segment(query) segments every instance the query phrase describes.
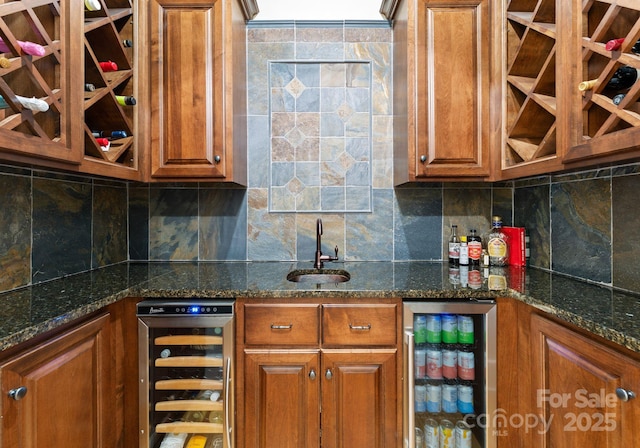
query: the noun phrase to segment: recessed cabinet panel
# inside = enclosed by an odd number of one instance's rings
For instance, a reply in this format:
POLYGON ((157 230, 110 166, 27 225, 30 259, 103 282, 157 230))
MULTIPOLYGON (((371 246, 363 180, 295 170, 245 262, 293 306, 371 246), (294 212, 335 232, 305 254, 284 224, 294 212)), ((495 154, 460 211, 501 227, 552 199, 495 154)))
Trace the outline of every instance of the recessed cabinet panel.
POLYGON ((424 12, 425 16, 418 29, 418 67, 428 68, 418 73, 418 85, 423 87, 425 94, 419 99, 417 116, 419 129, 425 131, 418 133, 418 166, 422 166, 417 175, 426 175, 441 165, 450 167, 470 165, 481 166, 483 150, 482 123, 487 117, 483 116, 483 93, 488 85, 486 77, 482 76, 483 65, 482 50, 479 40, 482 30, 482 3, 470 5, 441 5, 427 6, 424 12))
POLYGON ((155 20, 151 20, 152 50, 152 85, 156 86, 152 91, 152 107, 155 114, 152 125, 151 139, 152 143, 152 176, 175 176, 187 169, 190 176, 224 177, 224 165, 221 161, 223 146, 223 78, 222 65, 223 49, 222 0, 204 1, 152 1, 151 12, 155 20))

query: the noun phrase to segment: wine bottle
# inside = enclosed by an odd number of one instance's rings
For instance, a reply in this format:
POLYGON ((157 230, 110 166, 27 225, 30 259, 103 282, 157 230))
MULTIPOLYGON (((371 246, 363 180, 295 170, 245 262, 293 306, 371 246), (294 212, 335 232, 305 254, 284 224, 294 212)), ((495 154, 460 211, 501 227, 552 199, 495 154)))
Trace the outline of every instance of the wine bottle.
POLYGON ((11 61, 7 58, 3 56, 1 57, 0 58, 0 67, 3 68, 9 68, 11 65, 11 61))
POLYGON ((581 91, 585 91, 593 89, 599 80, 595 79, 593 80, 585 81, 581 82, 578 86, 578 90, 581 91))
POLYGON ((608 41, 605 45, 605 49, 608 51, 613 51, 618 50, 621 46, 625 39, 623 38, 619 38, 617 39, 613 39, 608 41))
POLYGON ((124 39, 122 42, 124 47, 129 48, 133 47, 133 42, 129 39, 124 39))
POLYGON ((626 95, 627 94, 619 94, 615 96, 614 96, 612 100, 614 105, 619 105, 622 101, 626 95))
MULTIPOLYGON (((34 98, 29 98, 17 95, 16 94, 16 98, 23 108, 35 111, 45 112, 49 109, 49 105, 46 101, 32 97, 34 98)), ((8 104, 2 96, 0 96, 0 109, 4 109, 9 108, 8 104)))
POLYGON ((640 38, 634 45, 631 49, 631 51, 635 54, 640 54, 640 38))
POLYGON ((629 88, 637 81, 638 75, 638 71, 636 68, 629 66, 622 66, 614 72, 612 77, 607 84, 606 88, 612 90, 618 91, 625 90, 629 88))
MULTIPOLYGON (((44 47, 36 43, 27 41, 21 41, 17 41, 21 49, 25 54, 37 56, 43 56, 47 53, 44 47)), ((0 37, 0 52, 5 53, 10 53, 11 51, 5 42, 0 37)))
POLYGON ((84 90, 87 92, 91 92, 95 91, 95 85, 90 83, 85 83, 84 90))
POLYGON ((101 10, 101 5, 99 1, 97 0, 86 0, 84 1, 86 9, 90 11, 96 11, 101 10))
POLYGON ((101 69, 105 72, 117 71, 118 67, 116 63, 112 61, 108 60, 110 61, 100 62, 99 62, 101 69))
POLYGON ((116 99, 119 104, 123 106, 131 106, 136 105, 136 101, 134 97, 132 96, 116 95, 116 99))

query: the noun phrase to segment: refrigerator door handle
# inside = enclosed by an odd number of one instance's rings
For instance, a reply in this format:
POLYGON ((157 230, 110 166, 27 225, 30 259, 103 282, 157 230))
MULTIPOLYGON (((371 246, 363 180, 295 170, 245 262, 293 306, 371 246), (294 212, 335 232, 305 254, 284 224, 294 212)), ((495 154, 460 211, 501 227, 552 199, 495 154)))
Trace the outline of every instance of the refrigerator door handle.
POLYGON ((224 404, 225 408, 225 428, 227 443, 227 448, 232 448, 231 437, 231 433, 232 429, 230 423, 230 405, 229 401, 230 397, 231 367, 231 358, 228 356, 226 365, 225 392, 224 404))
POLYGON ((406 393, 407 401, 405 408, 408 412, 406 420, 408 426, 406 432, 408 440, 405 440, 405 446, 409 448, 415 448, 415 404, 414 355, 414 334, 412 330, 406 329, 404 334, 405 356, 405 363, 406 369, 404 373, 406 380, 406 393))

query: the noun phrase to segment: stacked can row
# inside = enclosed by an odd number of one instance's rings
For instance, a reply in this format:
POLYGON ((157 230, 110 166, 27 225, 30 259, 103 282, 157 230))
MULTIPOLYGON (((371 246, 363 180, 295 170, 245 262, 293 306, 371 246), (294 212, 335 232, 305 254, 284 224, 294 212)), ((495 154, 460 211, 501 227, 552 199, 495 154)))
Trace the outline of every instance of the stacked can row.
POLYGON ((471 381, 475 380, 475 357, 473 352, 447 349, 440 350, 439 348, 425 348, 419 347, 414 350, 415 376, 416 379, 459 379, 471 381))
POLYGON ((439 422, 434 419, 427 419, 423 428, 415 427, 415 444, 416 448, 472 448, 472 433, 468 424, 463 421, 458 421, 454 424, 451 420, 443 419, 439 422))
POLYGON ((453 413, 474 414, 473 395, 473 386, 461 384, 457 385, 453 384, 427 384, 425 385, 416 385, 414 389, 415 412, 441 413, 440 412, 455 414, 453 413))
POLYGON ((415 344, 431 343, 460 344, 473 344, 475 340, 474 335, 474 324, 472 316, 447 314, 417 314, 414 318, 414 340, 415 344))

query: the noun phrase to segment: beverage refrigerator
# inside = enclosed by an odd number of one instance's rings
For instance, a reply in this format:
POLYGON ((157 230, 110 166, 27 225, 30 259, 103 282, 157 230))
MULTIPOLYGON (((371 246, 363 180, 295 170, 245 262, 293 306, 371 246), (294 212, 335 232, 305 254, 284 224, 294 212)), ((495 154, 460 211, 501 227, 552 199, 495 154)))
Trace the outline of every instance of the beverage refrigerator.
POLYGON ((139 346, 140 448, 234 448, 232 430, 234 419, 233 375, 234 309, 234 300, 192 299, 178 300, 144 300, 137 305, 139 346))
POLYGON ((404 350, 404 399, 404 448, 496 448, 497 436, 491 424, 496 411, 496 303, 492 300, 411 301, 406 299, 403 306, 404 350))

